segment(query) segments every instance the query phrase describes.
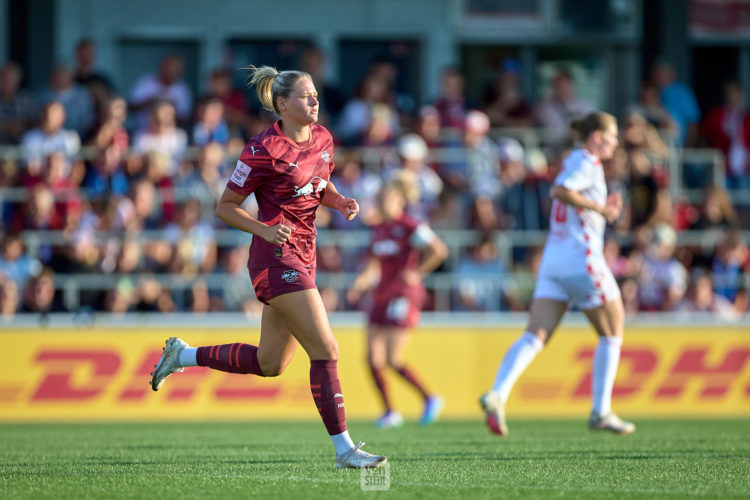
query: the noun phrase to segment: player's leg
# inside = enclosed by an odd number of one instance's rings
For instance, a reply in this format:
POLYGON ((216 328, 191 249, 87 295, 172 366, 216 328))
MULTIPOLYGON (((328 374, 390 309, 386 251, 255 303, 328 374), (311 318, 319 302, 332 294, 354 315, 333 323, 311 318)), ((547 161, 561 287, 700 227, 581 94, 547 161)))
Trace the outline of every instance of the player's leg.
POLYGON ((348 433, 345 416, 344 401, 337 370, 337 362, 339 354, 337 341, 333 335, 321 297, 317 289, 312 288, 283 294, 270 299, 267 303, 277 311, 291 333, 308 354, 311 360, 310 377, 310 384, 312 395, 325 426, 336 448, 336 462, 338 467, 377 467, 387 462, 385 457, 372 455, 359 449, 361 445, 355 446, 348 433))
POLYGON ((403 418, 399 413, 393 410, 390 399, 387 383, 385 377, 385 369, 387 365, 387 358, 386 354, 387 342, 387 338, 384 327, 373 324, 369 324, 367 334, 367 360, 376 387, 380 395, 384 408, 384 412, 374 424, 380 428, 387 428, 398 427, 403 424, 403 418))
POLYGON ((530 316, 527 329, 508 349, 498 371, 491 391, 484 394, 480 399, 480 403, 486 414, 486 421, 488 426, 493 433, 501 435, 507 435, 508 431, 505 421, 505 415, 504 408, 510 393, 516 381, 540 351, 555 331, 567 309, 567 301, 538 297, 533 299, 530 310, 530 316))
POLYGON ((592 374, 592 411, 589 420, 589 427, 596 430, 607 430, 621 434, 629 434, 635 431, 635 427, 632 423, 623 421, 612 412, 611 403, 612 392, 618 367, 624 331, 625 312, 622 300, 617 294, 614 298, 597 307, 583 310, 586 316, 599 336, 599 340, 594 354, 592 374))
POLYGON ((181 371, 186 367, 197 366, 206 366, 213 369, 232 373, 251 374, 262 376, 276 376, 282 373, 291 360, 298 345, 297 341, 291 334, 276 311, 264 305, 262 316, 260 341, 258 346, 242 343, 216 345, 193 348, 177 337, 168 338, 162 357, 155 367, 152 379, 152 389, 158 390, 170 374, 181 371))
POLYGON ((387 340, 387 364, 391 367, 406 381, 415 388, 423 399, 424 405, 424 410, 419 422, 423 425, 427 425, 437 420, 441 411, 443 406, 443 402, 442 398, 435 394, 431 393, 417 375, 414 369, 404 362, 404 353, 410 339, 409 330, 405 328, 394 327, 388 329, 386 334, 387 340))

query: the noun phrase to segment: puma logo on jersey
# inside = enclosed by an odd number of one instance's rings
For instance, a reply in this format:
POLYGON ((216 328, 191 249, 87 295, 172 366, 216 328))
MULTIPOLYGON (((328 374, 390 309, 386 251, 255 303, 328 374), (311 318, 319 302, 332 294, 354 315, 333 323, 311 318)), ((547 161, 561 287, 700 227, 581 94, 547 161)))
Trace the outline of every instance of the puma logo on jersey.
POLYGON ((254 157, 256 153, 257 152, 261 150, 257 150, 254 148, 255 147, 251 145, 250 148, 253 155, 254 157))
POLYGON ((328 183, 328 181, 317 176, 314 176, 308 183, 301 187, 297 186, 294 186, 295 193, 292 197, 306 196, 310 195, 314 193, 318 193, 325 189, 328 183), (316 188, 313 183, 317 180, 318 181, 316 188))
POLYGON ((243 187, 246 180, 251 171, 251 167, 239 160, 238 161, 230 179, 233 183, 241 187, 243 187))
POLYGON ((298 169, 299 169, 298 163, 296 163, 288 162, 289 165, 294 167, 298 169))

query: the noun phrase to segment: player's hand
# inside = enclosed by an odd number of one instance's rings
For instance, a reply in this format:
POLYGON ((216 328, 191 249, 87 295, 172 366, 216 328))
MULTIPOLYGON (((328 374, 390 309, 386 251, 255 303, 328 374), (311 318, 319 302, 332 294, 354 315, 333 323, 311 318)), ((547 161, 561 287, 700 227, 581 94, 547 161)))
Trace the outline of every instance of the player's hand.
POLYGON ((414 270, 406 270, 401 273, 401 277, 404 283, 408 285, 419 285, 422 281, 422 276, 418 271, 414 270))
POLYGON ((347 291, 347 296, 346 294, 347 299, 350 304, 356 304, 359 300, 361 296, 361 292, 354 288, 352 288, 347 291))
POLYGON ((607 222, 611 224, 619 217, 622 210, 623 203, 622 202, 622 197, 620 192, 616 192, 608 196, 602 215, 606 218, 607 222))
POLYGON ((268 226, 265 234, 261 235, 263 239, 272 244, 279 246, 283 245, 288 239, 291 235, 293 231, 292 227, 281 224, 277 224, 273 226, 268 226))
POLYGON ((356 200, 352 198, 342 197, 338 204, 338 208, 341 213, 345 216, 347 220, 351 220, 355 218, 360 211, 359 206, 356 200))

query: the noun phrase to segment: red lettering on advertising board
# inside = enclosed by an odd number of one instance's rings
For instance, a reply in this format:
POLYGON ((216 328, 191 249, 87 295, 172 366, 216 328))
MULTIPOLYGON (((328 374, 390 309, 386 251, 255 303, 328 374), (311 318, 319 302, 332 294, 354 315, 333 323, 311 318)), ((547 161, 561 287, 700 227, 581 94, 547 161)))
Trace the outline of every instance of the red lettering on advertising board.
POLYGON ((274 383, 272 384, 267 381, 263 382, 256 375, 243 375, 230 373, 223 377, 220 383, 215 390, 215 397, 220 400, 240 400, 244 399, 255 400, 259 399, 264 400, 271 400, 278 396, 281 390, 280 383, 274 383))
POLYGON ((116 352, 109 350, 64 350, 44 349, 37 354, 35 361, 43 366, 45 373, 38 387, 32 397, 32 401, 58 400, 68 400, 79 401, 91 399, 98 396, 118 371, 121 363, 120 357, 116 352), (76 368, 87 365, 91 367, 92 377, 84 383, 76 385, 73 379, 73 374, 76 368))
MULTIPOLYGON (((653 350, 645 348, 638 349, 632 348, 623 348, 620 357, 620 365, 618 371, 620 375, 613 389, 613 397, 628 397, 638 392, 657 366, 658 362, 658 356, 653 350), (627 376, 623 377, 624 372, 627 376)), ((591 380, 592 372, 590 368, 580 379, 573 393, 573 398, 591 397, 591 380)), ((578 360, 592 362, 595 350, 588 348, 580 351, 576 357, 578 360)))
MULTIPOLYGON (((120 401, 141 401, 149 394, 153 392, 150 386, 151 373, 161 357, 162 351, 158 349, 154 349, 147 354, 134 373, 131 380, 119 395, 120 401)), ((171 376, 166 384, 159 392, 166 394, 166 398, 170 400, 187 400, 193 397, 200 386, 200 381, 209 374, 209 370, 203 367, 191 367, 180 373, 171 376)))
POLYGON ((740 348, 730 349, 721 361, 710 367, 705 359, 711 347, 707 346, 685 350, 678 359, 666 379, 657 390, 656 395, 663 398, 672 398, 680 396, 683 392, 688 381, 697 378, 703 380, 704 386, 700 398, 718 398, 726 395, 733 381, 743 370, 750 357, 750 348, 740 348))

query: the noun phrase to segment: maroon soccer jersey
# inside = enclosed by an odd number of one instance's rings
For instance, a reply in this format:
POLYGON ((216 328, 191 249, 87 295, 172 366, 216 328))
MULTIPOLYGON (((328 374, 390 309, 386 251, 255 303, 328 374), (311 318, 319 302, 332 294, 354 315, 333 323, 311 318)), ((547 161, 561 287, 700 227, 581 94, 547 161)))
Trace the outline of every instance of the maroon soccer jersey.
POLYGON ((370 247, 370 253, 379 260, 381 271, 380 280, 375 290, 375 302, 380 302, 403 296, 417 297, 423 294, 424 288, 422 284, 412 285, 406 284, 401 274, 408 270, 417 270, 419 263, 421 245, 415 244, 414 239, 415 232, 419 226, 418 222, 405 213, 399 219, 375 226, 370 247))
POLYGON ((254 193, 259 207, 258 219, 270 226, 280 223, 291 227, 293 231, 286 243, 280 247, 267 242, 259 237, 252 237, 248 268, 264 268, 276 266, 295 266, 315 267, 315 245, 316 229, 314 225, 316 210, 320 204, 334 167, 333 157, 334 149, 331 134, 323 127, 316 124, 311 125, 311 137, 307 144, 297 144, 283 134, 278 122, 248 142, 226 187, 244 196, 254 193))

